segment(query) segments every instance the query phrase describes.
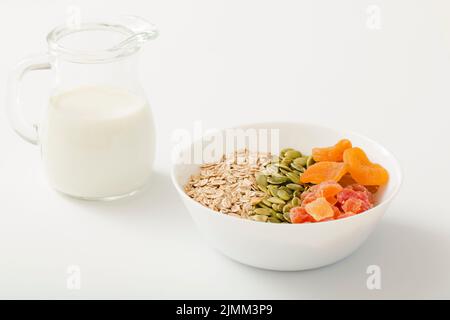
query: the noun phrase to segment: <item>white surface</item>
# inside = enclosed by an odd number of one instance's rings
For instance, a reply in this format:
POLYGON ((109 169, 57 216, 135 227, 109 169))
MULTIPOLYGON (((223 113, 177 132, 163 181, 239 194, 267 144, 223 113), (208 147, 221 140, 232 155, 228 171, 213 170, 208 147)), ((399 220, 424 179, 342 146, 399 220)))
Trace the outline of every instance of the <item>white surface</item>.
MULTIPOLYGON (((297 224, 280 224, 258 223, 248 220, 240 219, 217 213, 193 200, 185 193, 184 187, 192 175, 198 174, 198 165, 177 160, 171 171, 171 177, 179 194, 196 224, 209 244, 230 258, 250 266, 277 271, 298 271, 326 266, 343 259, 360 247, 377 225, 398 192, 402 181, 401 170, 394 156, 375 142, 361 136, 346 132, 338 131, 313 124, 277 122, 256 123, 240 126, 241 131, 249 129, 258 130, 279 130, 279 141, 274 142, 270 139, 260 139, 234 148, 247 148, 251 151, 268 152, 274 150, 273 142, 281 148, 288 146, 297 150, 310 150, 316 146, 332 145, 338 140, 344 137, 350 140, 356 146, 363 148, 372 161, 380 164, 390 172, 389 183, 377 192, 378 205, 364 213, 340 220, 319 223, 297 224), (256 150, 255 145, 259 146, 265 141, 266 146, 256 150), (297 138, 303 137, 304 141, 297 138)), ((207 153, 211 145, 219 145, 230 132, 228 128, 212 139, 204 137, 203 154, 207 153)), ((197 143, 195 142, 181 152, 180 159, 189 159, 195 152, 197 143)), ((229 147, 225 139, 224 147, 229 147)))
MULTIPOLYGON (((161 31, 160 38, 145 48, 141 63, 141 75, 149 95, 157 125, 156 172, 147 190, 135 198, 113 203, 96 203, 77 201, 63 197, 48 188, 42 174, 38 149, 22 141, 9 129, 4 116, 0 116, 0 195, 0 297, 5 298, 415 298, 450 298, 450 210, 448 204, 450 113, 450 23, 447 17, 450 7, 447 1, 231 1, 21 1, 1 1, 0 20, 2 35, 0 73, 4 76, 17 59, 34 52, 45 51, 45 33, 64 20, 68 5, 78 4, 87 16, 107 16, 123 13, 139 14, 155 22, 161 31), (368 135, 393 151, 403 165, 405 180, 400 194, 365 245, 347 259, 329 267, 305 272, 282 273, 258 270, 235 263, 212 250, 203 242, 170 182, 168 172, 172 131, 182 128, 192 131, 194 120, 202 120, 208 128, 234 125, 241 122, 276 120, 290 120, 294 118, 342 127, 368 135), (366 28, 366 9, 371 3, 381 7, 382 23, 380 31, 366 28), (366 268, 373 264, 379 265, 382 272, 382 290, 368 290, 366 268), (73 264, 81 267, 81 290, 66 289, 67 267, 73 264)), ((45 92, 50 75, 42 71, 27 78, 25 87, 30 115, 46 104, 45 92)))

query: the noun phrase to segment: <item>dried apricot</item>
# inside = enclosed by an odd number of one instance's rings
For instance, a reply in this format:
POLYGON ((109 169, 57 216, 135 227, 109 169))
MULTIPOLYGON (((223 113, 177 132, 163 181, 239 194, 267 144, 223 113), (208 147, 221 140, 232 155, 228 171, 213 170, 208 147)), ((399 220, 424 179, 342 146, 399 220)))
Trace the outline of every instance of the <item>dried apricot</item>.
POLYGON ((357 182, 351 177, 350 173, 348 173, 344 175, 339 182, 340 185, 345 188, 346 187, 350 185, 354 184, 357 182))
POLYGON ((333 181, 338 182, 347 171, 345 163, 337 162, 324 161, 316 163, 308 168, 301 176, 300 181, 303 183, 309 183, 318 184, 323 182, 332 180, 333 181))
POLYGON ((343 160, 343 154, 346 149, 352 148, 352 144, 348 139, 343 139, 334 145, 335 146, 320 148, 313 148, 312 153, 313 159, 317 162, 327 161, 342 162, 343 160))
POLYGON ((371 163, 364 151, 360 148, 357 147, 345 150, 343 158, 344 162, 347 166, 350 173, 353 179, 357 182, 363 185, 382 185, 386 184, 389 178, 388 171, 381 166, 382 165, 371 163))

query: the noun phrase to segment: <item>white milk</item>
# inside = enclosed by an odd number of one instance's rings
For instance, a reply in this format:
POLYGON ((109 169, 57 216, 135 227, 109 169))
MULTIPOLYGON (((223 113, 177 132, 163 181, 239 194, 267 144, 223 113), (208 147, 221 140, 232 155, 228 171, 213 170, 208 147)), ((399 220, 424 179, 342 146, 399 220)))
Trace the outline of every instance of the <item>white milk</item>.
POLYGON ((52 185, 61 192, 74 196, 86 198, 101 198, 125 195, 139 189, 145 184, 151 172, 154 153, 154 129, 150 108, 142 98, 130 92, 118 88, 103 86, 83 86, 52 97, 40 135, 43 159, 48 176, 52 185))

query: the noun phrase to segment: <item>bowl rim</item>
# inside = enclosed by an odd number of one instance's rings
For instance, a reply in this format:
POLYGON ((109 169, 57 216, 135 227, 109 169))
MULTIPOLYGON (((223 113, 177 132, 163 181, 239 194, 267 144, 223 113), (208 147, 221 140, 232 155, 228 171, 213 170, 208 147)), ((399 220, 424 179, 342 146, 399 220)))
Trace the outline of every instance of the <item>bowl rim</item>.
MULTIPOLYGON (((254 225, 271 225, 271 229, 275 226, 286 228, 287 225, 296 226, 297 228, 315 225, 334 224, 343 223, 357 219, 361 219, 370 214, 377 207, 385 206, 391 202, 397 195, 403 182, 403 173, 398 160, 392 152, 376 141, 362 134, 349 130, 341 130, 337 128, 311 122, 303 121, 275 121, 271 122, 266 121, 262 122, 244 123, 241 124, 214 130, 214 132, 222 132, 227 129, 250 128, 253 126, 276 125, 294 125, 315 127, 321 129, 333 131, 340 133, 344 136, 349 135, 355 136, 374 144, 382 150, 386 154, 393 159, 395 171, 398 177, 398 184, 387 198, 370 209, 363 212, 343 219, 323 221, 316 223, 258 223, 258 221, 231 216, 227 214, 222 214, 203 205, 193 199, 186 194, 183 187, 177 182, 175 175, 175 169, 178 164, 172 161, 170 173, 172 183, 182 198, 192 203, 200 209, 205 209, 210 212, 212 216, 219 217, 218 219, 228 219, 229 222, 244 223, 248 223, 254 225)), ((179 152, 181 153, 190 148, 197 142, 202 140, 207 134, 203 134, 200 138, 190 142, 187 146, 183 146, 179 152)))

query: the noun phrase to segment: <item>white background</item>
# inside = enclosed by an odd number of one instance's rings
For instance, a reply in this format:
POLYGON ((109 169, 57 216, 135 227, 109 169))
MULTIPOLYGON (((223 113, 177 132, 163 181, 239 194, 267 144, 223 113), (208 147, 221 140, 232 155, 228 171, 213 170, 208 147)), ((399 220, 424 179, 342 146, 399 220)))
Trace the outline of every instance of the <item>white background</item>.
MULTIPOLYGON (((173 1, 55 1, 1 0, 0 7, 1 50, 0 55, 1 95, 5 93, 7 72, 21 56, 46 50, 45 36, 50 29, 64 22, 69 4, 80 6, 83 16, 106 17, 121 14, 137 14, 152 20, 160 29, 160 38, 145 47, 141 61, 141 78, 149 96, 157 123, 158 150, 154 177, 146 190, 135 198, 111 203, 92 203, 65 198, 48 188, 42 173, 38 148, 24 142, 11 131, 2 111, 0 121, 0 298, 297 298, 450 298, 450 211, 449 207, 450 125, 450 1, 377 0, 311 1, 173 1), (267 121, 271 119, 309 121, 360 132, 378 141, 395 153, 403 166, 405 178, 403 188, 379 226, 363 247, 342 262, 318 270, 285 273, 259 270, 232 262, 208 247, 199 234, 171 184, 168 175, 172 131, 179 128, 192 130, 194 121, 201 120, 206 128, 219 128, 252 121, 267 121), (366 267, 372 264, 380 265, 382 273, 382 290, 366 289, 366 267), (81 267, 81 290, 66 289, 67 267, 73 264, 81 267), (377 5, 381 10, 381 29, 375 30, 366 27, 368 5, 377 5)), ((27 112, 32 116, 45 106, 50 74, 37 71, 25 79, 27 112)))

